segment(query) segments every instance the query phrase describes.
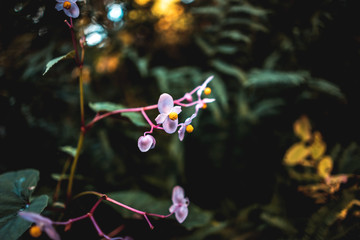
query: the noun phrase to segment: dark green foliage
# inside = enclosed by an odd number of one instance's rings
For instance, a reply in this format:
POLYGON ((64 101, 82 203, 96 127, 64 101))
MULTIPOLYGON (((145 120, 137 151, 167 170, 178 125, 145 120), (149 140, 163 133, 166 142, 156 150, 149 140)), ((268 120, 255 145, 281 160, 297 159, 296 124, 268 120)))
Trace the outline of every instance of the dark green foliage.
POLYGON ((19 211, 27 211, 41 213, 47 205, 48 201, 48 197, 46 195, 42 195, 35 198, 31 196, 36 186, 39 179, 39 171, 32 169, 26 169, 13 172, 8 172, 0 175, 0 193, 1 197, 0 202, 0 239, 4 238, 12 240, 16 240, 31 226, 31 222, 25 220, 17 216, 19 211))
MULTIPOLYGON (((358 112, 360 77, 359 0, 296 0, 292 1, 224 0, 196 0, 189 4, 179 3, 191 18, 187 31, 175 33, 177 42, 167 42, 165 34, 158 30, 159 19, 150 13, 156 0, 141 6, 132 1, 123 1, 126 10, 124 22, 118 25, 106 19, 106 3, 102 1, 79 2, 82 18, 75 20, 77 31, 91 23, 100 23, 108 34, 102 46, 86 47, 84 71, 89 69, 90 79, 84 86, 85 98, 85 119, 87 123, 97 114, 126 107, 137 107, 156 104, 161 93, 166 92, 178 99, 214 74, 211 97, 217 98, 193 120, 194 133, 185 135, 184 141, 180 142, 176 133, 172 136, 155 130, 156 148, 146 153, 139 152, 136 141, 148 128, 140 113, 113 116, 97 122, 86 134, 74 184, 74 193, 90 190, 113 193, 113 198, 142 210, 166 214, 171 203, 169 195, 173 186, 182 185, 191 201, 189 219, 179 226, 172 220, 155 220, 153 234, 148 230, 144 219, 138 220, 124 209, 114 213, 113 208, 100 208, 98 213, 108 233, 121 224, 125 225, 125 233, 140 233, 138 239, 155 236, 159 239, 342 239, 357 239, 360 234, 358 206, 354 205, 344 219, 338 218, 338 213, 351 201, 359 198, 358 177, 360 173, 359 132, 360 120, 358 112), (283 164, 282 160, 287 149, 298 140, 291 128, 300 115, 308 115, 314 131, 320 131, 327 146, 326 154, 331 156, 334 161, 333 175, 349 173, 349 179, 322 203, 315 203, 314 199, 297 190, 303 184, 320 184, 320 178, 305 179, 306 168, 296 166, 292 169, 299 174, 294 177, 283 164), (119 64, 111 71, 107 68, 102 69, 98 66, 114 55, 119 64), (134 10, 142 11, 139 18, 131 18, 129 13, 134 10)), ((0 153, 12 157, 0 162, 1 173, 26 168, 40 169, 42 180, 39 191, 52 195, 57 183, 51 176, 58 177, 66 161, 74 154, 80 126, 78 81, 73 60, 57 61, 72 50, 71 38, 64 20, 64 14, 53 9, 56 1, 38 1, 16 0, 11 9, 1 8, 0 41, 0 153), (41 6, 46 8, 36 23, 33 19, 41 6), (13 11, 15 6, 24 6, 21 11, 13 11)), ((96 233, 88 231, 89 225, 79 225, 63 235, 68 239, 79 238, 98 239, 96 233)), ((75 217, 91 208, 90 200, 79 198, 74 207, 55 217, 75 217)), ((0 219, 16 220, 14 213, 24 205, 23 197, 11 197, 13 208, 1 208, 0 219)), ((26 200, 40 213, 46 204, 44 196, 32 199, 26 200)), ((194 108, 184 109, 179 118, 182 122, 193 112, 194 108)), ((62 184, 59 202, 65 202, 66 178, 62 184)), ((157 109, 148 112, 149 119, 154 119, 158 113, 157 109)), ((24 233, 29 224, 22 227, 24 233)))
MULTIPOLYGON (((169 197, 169 200, 160 200, 155 198, 148 194, 141 191, 125 191, 121 192, 115 192, 107 194, 110 197, 127 205, 146 212, 165 215, 169 214, 168 210, 172 203, 169 197)), ((210 212, 205 211, 200 208, 194 204, 190 203, 189 208, 189 214, 183 226, 190 230, 196 228, 203 227, 209 224, 212 217, 210 212)), ((134 213, 118 206, 112 203, 109 203, 121 213, 124 217, 130 217, 134 215, 134 213)))

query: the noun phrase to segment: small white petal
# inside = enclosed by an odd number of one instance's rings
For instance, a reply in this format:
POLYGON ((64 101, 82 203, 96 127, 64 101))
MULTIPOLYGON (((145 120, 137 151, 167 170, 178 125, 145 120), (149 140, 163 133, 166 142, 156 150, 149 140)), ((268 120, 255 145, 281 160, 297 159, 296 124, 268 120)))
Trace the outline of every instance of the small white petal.
POLYGON ((186 128, 184 124, 183 124, 178 131, 179 139, 181 141, 183 141, 185 133, 186 128))
POLYGON ((158 124, 162 124, 168 116, 168 114, 162 113, 160 113, 155 119, 156 123, 158 124))
POLYGON ((210 103, 215 101, 217 99, 211 98, 212 99, 208 98, 204 98, 203 101, 205 103, 210 103))
POLYGON ((170 206, 169 211, 170 213, 174 213, 177 207, 178 206, 174 204, 170 206))
POLYGON ((59 4, 58 2, 55 6, 55 9, 59 11, 62 10, 63 10, 63 4, 61 1, 59 4))
POLYGON ((181 106, 176 106, 172 108, 170 112, 176 112, 178 114, 182 111, 181 106))
POLYGON ((207 78, 198 90, 197 93, 197 94, 199 98, 206 87, 209 82, 215 77, 213 76, 211 76, 207 78))

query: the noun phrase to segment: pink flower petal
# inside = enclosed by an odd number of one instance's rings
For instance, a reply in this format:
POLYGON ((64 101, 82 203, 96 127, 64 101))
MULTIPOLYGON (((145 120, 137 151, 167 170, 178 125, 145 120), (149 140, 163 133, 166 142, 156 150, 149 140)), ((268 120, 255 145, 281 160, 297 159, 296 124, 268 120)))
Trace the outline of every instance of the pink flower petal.
POLYGON ((186 218, 188 214, 188 209, 186 205, 184 205, 180 207, 176 210, 175 215, 176 218, 179 223, 185 222, 184 221, 186 218))
POLYGON ((80 12, 79 8, 75 2, 74 1, 71 5, 71 8, 69 9, 72 16, 70 17, 74 18, 77 18, 79 16, 80 12))
POLYGON ((173 189, 172 196, 172 201, 174 204, 178 204, 183 203, 184 196, 184 192, 183 188, 179 186, 175 186, 173 189))
POLYGON ((160 95, 158 102, 158 109, 160 113, 164 113, 169 114, 174 105, 173 99, 169 94, 165 93, 164 93, 160 95))
POLYGON ((165 131, 166 132, 170 134, 174 133, 176 130, 178 126, 178 119, 174 120, 172 120, 167 117, 163 123, 162 125, 165 131))

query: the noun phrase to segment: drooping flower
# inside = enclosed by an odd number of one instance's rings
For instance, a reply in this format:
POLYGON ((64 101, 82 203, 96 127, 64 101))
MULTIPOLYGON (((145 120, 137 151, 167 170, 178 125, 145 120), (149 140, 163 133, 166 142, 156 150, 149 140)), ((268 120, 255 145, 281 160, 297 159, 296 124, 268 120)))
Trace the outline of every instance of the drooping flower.
POLYGON ((200 99, 201 95, 207 86, 207 85, 214 77, 215 76, 211 76, 209 77, 208 77, 200 87, 197 92, 198 99, 199 97, 200 99))
POLYGON ((33 230, 34 231, 30 231, 39 236, 38 234, 41 234, 41 231, 45 231, 46 233, 49 237, 50 238, 54 240, 60 240, 60 237, 56 231, 53 226, 53 221, 48 218, 44 217, 39 214, 31 212, 21 211, 18 214, 19 216, 28 221, 35 223, 36 225, 31 228, 36 228, 31 230, 33 230))
POLYGON ((193 130, 193 128, 191 124, 193 118, 195 118, 197 114, 195 112, 191 117, 187 118, 184 123, 178 124, 181 125, 180 129, 178 130, 179 140, 182 141, 184 139, 185 131, 189 132, 190 134, 193 130))
POLYGON ((183 188, 179 186, 175 186, 173 189, 172 196, 172 200, 173 204, 171 205, 169 209, 170 213, 175 213, 175 216, 178 222, 181 223, 185 220, 188 214, 188 210, 189 200, 187 197, 185 198, 184 192, 183 188))
POLYGON ((210 103, 215 101, 215 99, 213 98, 206 98, 202 99, 201 96, 204 91, 205 91, 205 95, 209 95, 211 93, 211 89, 209 88, 207 88, 208 83, 215 77, 213 76, 211 76, 207 78, 197 91, 196 95, 197 93, 199 103, 197 105, 198 108, 205 108, 207 103, 210 103))
POLYGON ((168 94, 167 93, 163 93, 160 97, 158 103, 158 109, 160 113, 156 118, 155 120, 158 124, 162 124, 163 127, 165 131, 166 132, 170 134, 175 132, 178 126, 178 115, 181 111, 181 107, 179 106, 174 106, 174 102, 172 97, 168 94))
POLYGON ((139 137, 138 142, 138 148, 139 148, 141 152, 147 152, 149 150, 154 148, 156 143, 156 142, 155 138, 151 135, 147 135, 139 137))
POLYGON ((55 8, 59 11, 63 10, 66 15, 72 18, 76 18, 79 16, 80 12, 79 8, 76 3, 77 0, 56 0, 57 2, 55 8))

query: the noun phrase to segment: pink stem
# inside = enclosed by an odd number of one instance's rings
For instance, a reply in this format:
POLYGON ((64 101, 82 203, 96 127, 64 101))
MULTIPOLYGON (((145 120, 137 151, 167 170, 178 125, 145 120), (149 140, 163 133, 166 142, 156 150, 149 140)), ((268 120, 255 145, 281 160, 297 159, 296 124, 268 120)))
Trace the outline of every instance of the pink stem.
POLYGON ((187 103, 187 104, 176 101, 174 101, 174 103, 180 106, 185 107, 189 107, 194 105, 198 103, 200 101, 190 102, 192 103, 187 103))
POLYGON ((149 124, 153 130, 154 125, 147 115, 144 109, 142 107, 141 112, 143 116, 149 124))
POLYGON ((99 236, 102 237, 106 238, 107 239, 111 239, 106 235, 104 234, 98 225, 92 214, 89 214, 89 218, 90 218, 95 228, 98 233, 99 236))
POLYGON ((167 214, 169 215, 164 215, 149 213, 139 210, 133 208, 117 201, 106 196, 105 195, 105 200, 106 200, 122 207, 131 211, 139 214, 144 216, 144 217, 152 230, 154 227, 151 223, 147 216, 147 215, 151 216, 155 216, 161 218, 166 218, 172 215, 174 213, 167 214))
MULTIPOLYGON (((93 120, 86 125, 85 129, 92 127, 95 123, 104 118, 108 117, 112 115, 118 114, 126 112, 141 112, 144 117, 147 121, 151 127, 158 129, 163 129, 153 124, 146 114, 145 111, 154 109, 158 108, 158 104, 153 104, 155 105, 150 105, 145 107, 129 108, 125 109, 121 109, 101 114, 98 113, 93 119, 93 120)), ((186 104, 181 102, 186 99, 186 93, 183 97, 176 100, 174 100, 174 104, 185 107, 189 107, 194 105, 198 103, 200 100, 186 104)), ((195 88, 189 93, 191 95, 195 93, 201 86, 199 86, 195 88)))
POLYGON ((97 202, 95 204, 90 211, 91 214, 94 213, 94 212, 100 203, 102 202, 103 198, 99 198, 97 202))
POLYGON ((68 221, 64 222, 53 222, 54 225, 67 225, 77 221, 79 221, 89 217, 89 213, 86 214, 76 218, 70 219, 68 221))

